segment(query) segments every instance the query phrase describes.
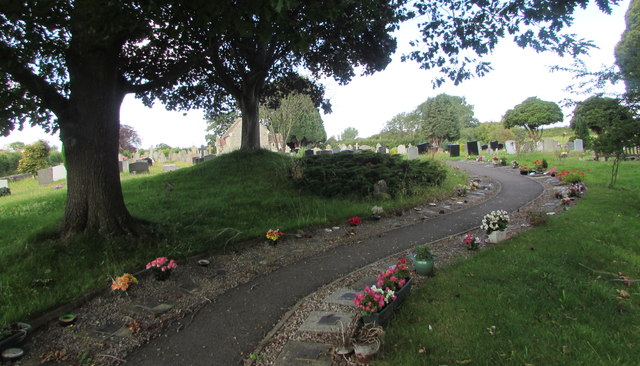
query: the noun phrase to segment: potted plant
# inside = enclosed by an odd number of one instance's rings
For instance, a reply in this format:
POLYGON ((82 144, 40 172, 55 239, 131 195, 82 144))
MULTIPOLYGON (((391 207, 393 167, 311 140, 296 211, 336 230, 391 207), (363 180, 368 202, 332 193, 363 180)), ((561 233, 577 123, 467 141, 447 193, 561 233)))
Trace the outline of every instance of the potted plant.
POLYGON ((468 250, 477 250, 479 247, 479 241, 477 237, 472 234, 467 234, 463 240, 463 242, 468 250))
POLYGON ((25 341, 30 333, 32 328, 29 324, 21 322, 16 322, 9 325, 8 327, 0 329, 0 352, 1 352, 7 349, 21 346, 25 341))
POLYGON ((156 279, 160 281, 164 281, 168 279, 173 269, 177 268, 177 265, 175 261, 166 257, 159 257, 154 260, 150 262, 146 265, 146 269, 151 269, 156 279))
POLYGON ((425 276, 429 275, 433 272, 434 266, 434 256, 428 246, 419 246, 415 248, 414 267, 416 271, 419 275, 425 276))
POLYGON ((524 164, 519 166, 520 174, 523 175, 528 175, 529 173, 529 168, 528 164, 524 164))
POLYGON ((275 245, 276 245, 281 236, 285 234, 281 232, 277 229, 271 229, 267 231, 266 236, 270 243, 270 244, 275 245))
POLYGON ((502 210, 497 210, 491 212, 483 217, 481 226, 480 228, 486 231, 489 236, 489 241, 493 243, 498 243, 506 238, 506 231, 509 221, 509 217, 506 211, 502 210))

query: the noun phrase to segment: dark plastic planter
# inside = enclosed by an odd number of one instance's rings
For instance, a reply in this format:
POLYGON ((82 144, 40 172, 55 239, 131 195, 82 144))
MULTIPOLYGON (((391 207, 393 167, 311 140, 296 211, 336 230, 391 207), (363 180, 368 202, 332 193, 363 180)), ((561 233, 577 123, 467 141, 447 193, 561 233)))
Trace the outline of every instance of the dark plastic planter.
POLYGON ((414 278, 410 277, 403 287, 399 290, 395 292, 396 299, 390 303, 385 306, 380 312, 374 313, 369 316, 362 316, 364 323, 375 323, 382 326, 386 325, 393 315, 396 308, 398 308, 404 301, 410 292, 411 287, 413 279, 414 278))

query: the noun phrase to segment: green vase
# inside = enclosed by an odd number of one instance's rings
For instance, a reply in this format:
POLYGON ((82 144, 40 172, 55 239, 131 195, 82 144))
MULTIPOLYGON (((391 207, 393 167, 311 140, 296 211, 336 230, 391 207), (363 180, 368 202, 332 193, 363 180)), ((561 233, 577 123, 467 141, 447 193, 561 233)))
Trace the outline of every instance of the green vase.
POLYGON ((419 275, 425 276, 429 275, 433 272, 434 266, 434 261, 432 260, 420 261, 422 260, 415 260, 414 263, 414 267, 416 271, 419 275))

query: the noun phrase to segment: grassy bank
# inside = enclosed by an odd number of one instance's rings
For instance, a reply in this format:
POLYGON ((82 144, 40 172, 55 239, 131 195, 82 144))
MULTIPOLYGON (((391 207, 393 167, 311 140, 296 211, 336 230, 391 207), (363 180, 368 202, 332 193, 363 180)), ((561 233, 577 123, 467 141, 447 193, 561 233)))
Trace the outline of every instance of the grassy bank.
MULTIPOLYGON (((442 364, 505 365, 637 365, 640 352, 640 291, 638 282, 629 286, 615 280, 621 275, 640 280, 640 170, 636 161, 622 164, 617 188, 608 190, 610 163, 570 159, 561 161, 545 154, 552 167, 585 170, 588 195, 564 215, 549 218, 546 224, 440 271, 422 287, 413 293, 388 330, 386 350, 376 365, 438 365, 442 364)), ((526 156, 529 161, 543 156, 526 156)))
POLYGON ((150 221, 159 240, 133 240, 119 239, 105 242, 90 235, 76 238, 73 242, 47 241, 42 239, 50 235, 59 223, 64 210, 65 188, 54 190, 53 185, 41 187, 34 180, 11 184, 12 196, 0 198, 0 286, 0 325, 11 321, 27 319, 50 307, 69 301, 89 291, 107 286, 111 278, 124 272, 137 272, 151 259, 161 255, 182 258, 198 253, 231 250, 259 243, 268 229, 275 228, 288 232, 340 222, 353 215, 368 216, 373 205, 383 206, 387 210, 408 206, 450 193, 453 186, 465 180, 459 172, 451 172, 444 186, 421 189, 418 195, 377 202, 373 198, 325 199, 294 187, 289 177, 290 157, 266 152, 239 153, 225 155, 204 163, 160 175, 161 167, 154 167, 150 176, 135 176, 123 175, 122 184, 126 204, 133 216, 150 221))

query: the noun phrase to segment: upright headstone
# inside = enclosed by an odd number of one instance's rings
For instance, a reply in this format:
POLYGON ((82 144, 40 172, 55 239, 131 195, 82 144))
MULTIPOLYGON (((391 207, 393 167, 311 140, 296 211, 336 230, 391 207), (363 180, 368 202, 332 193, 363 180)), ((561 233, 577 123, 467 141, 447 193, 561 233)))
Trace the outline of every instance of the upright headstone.
POLYGON ((467 151, 468 155, 478 155, 479 153, 479 143, 476 141, 471 141, 467 142, 467 151))
POLYGON ((424 154, 428 152, 428 148, 429 144, 427 143, 421 143, 417 145, 418 150, 419 154, 424 154))
POLYGON ((67 172, 65 167, 63 164, 52 167, 52 175, 53 181, 56 181, 66 179, 67 175, 67 172))
POLYGON ((374 149, 370 146, 366 145, 361 145, 360 147, 359 145, 359 150, 366 151, 371 151, 374 149))
POLYGON ((386 153, 386 148, 382 146, 378 146, 380 147, 377 147, 377 152, 380 153, 386 153))
POLYGON ((490 143, 490 147, 492 151, 498 150, 499 147, 497 146, 499 145, 498 141, 491 141, 490 143))
POLYGON ((460 145, 456 144, 449 144, 448 147, 450 157, 459 157, 460 155, 460 145))
POLYGON ((538 141, 536 144, 536 151, 540 151, 538 152, 544 151, 544 145, 543 141, 538 141))
POLYGON ((129 172, 133 174, 149 173, 149 166, 148 162, 143 159, 143 160, 138 161, 129 164, 129 172))
POLYGON ((484 145, 481 145, 481 150, 483 150, 483 151, 488 149, 489 147, 490 146, 486 144, 482 144, 484 145))
POLYGON ((418 148, 414 146, 410 146, 407 150, 408 159, 410 160, 419 158, 418 157, 418 148))
POLYGON ((164 172, 168 172, 173 171, 178 169, 178 166, 175 164, 164 164, 163 166, 163 170, 164 172))
POLYGON ((6 179, 0 179, 0 188, 8 188, 8 180, 6 179))
POLYGON ((333 153, 335 154, 340 152, 341 150, 341 148, 339 147, 333 147, 332 150, 333 153))
POLYGON ((403 146, 402 144, 398 146, 397 149, 398 154, 406 155, 407 153, 407 149, 404 144, 403 146))
POLYGON ((380 151, 380 148, 383 146, 379 143, 377 143, 375 147, 375 151, 380 151))
POLYGON ((584 151, 583 139, 575 139, 574 142, 574 150, 577 151, 584 151))
POLYGON ((215 158, 217 156, 214 154, 208 154, 203 157, 204 161, 207 161, 215 158))
POLYGON ((306 156, 310 156, 315 154, 314 150, 312 149, 306 149, 304 155, 306 156))
POLYGON ((37 174, 38 180, 39 185, 45 185, 49 184, 53 182, 53 172, 52 168, 47 168, 39 170, 38 170, 37 174))
POLYGON ((558 143, 553 139, 544 139, 543 142, 543 151, 548 152, 553 152, 557 150, 557 147, 558 143))
POLYGON ((566 143, 564 147, 566 151, 573 151, 575 149, 574 142, 572 141, 570 141, 566 143))
POLYGON ((505 145, 507 154, 516 154, 517 152, 516 144, 515 140, 507 140, 506 142, 505 140, 505 145))
POLYGON ((129 170, 129 161, 127 160, 122 160, 124 161, 119 161, 119 170, 121 173, 124 172, 128 172, 129 170))

